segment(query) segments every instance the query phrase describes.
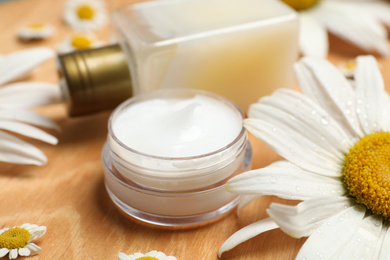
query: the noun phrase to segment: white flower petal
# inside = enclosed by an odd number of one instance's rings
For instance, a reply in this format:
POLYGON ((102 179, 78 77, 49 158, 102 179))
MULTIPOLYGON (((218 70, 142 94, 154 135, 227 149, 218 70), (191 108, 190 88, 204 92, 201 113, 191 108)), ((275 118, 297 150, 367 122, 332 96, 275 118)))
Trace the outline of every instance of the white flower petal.
POLYGON ((220 248, 218 252, 218 257, 221 257, 222 254, 227 251, 233 248, 239 244, 264 232, 278 228, 278 225, 269 218, 267 218, 251 224, 241 229, 228 238, 220 248))
POLYGON ((10 84, 0 88, 0 107, 13 108, 25 108, 42 106, 52 104, 56 104, 62 102, 62 98, 59 86, 55 84, 36 82, 22 82, 20 83, 10 84))
POLYGON ((0 257, 3 257, 8 254, 9 250, 8 248, 1 248, 0 251, 0 257))
POLYGON ((320 146, 317 150, 317 152, 334 161, 343 160, 345 154, 354 143, 333 118, 328 115, 323 109, 313 102, 307 97, 295 91, 285 89, 281 89, 273 93, 273 95, 261 98, 259 102, 251 105, 247 114, 251 118, 263 119, 279 128, 285 128, 304 136, 320 146))
POLYGON ((329 45, 328 42, 328 35, 325 26, 321 23, 310 13, 301 12, 299 17, 300 19, 300 25, 299 44, 301 51, 303 55, 308 56, 326 58, 328 54, 329 45))
POLYGON ((341 72, 328 61, 314 58, 304 58, 295 65, 297 76, 302 92, 320 105, 352 136, 358 136, 362 137, 363 135, 356 112, 355 92, 351 85, 341 72))
POLYGON ((323 142, 323 139, 330 143, 334 150, 331 151, 334 153, 346 153, 355 142, 354 137, 350 136, 324 109, 308 97, 298 92, 287 89, 279 89, 272 94, 273 97, 281 99, 290 106, 286 108, 285 112, 289 111, 296 115, 301 120, 303 124, 308 125, 313 128, 320 134, 321 138, 316 142, 323 142))
POLYGON ((389 49, 387 41, 387 34, 385 28, 380 22, 380 21, 363 9, 351 4, 344 5, 339 3, 335 4, 331 4, 325 0, 322 9, 322 15, 316 16, 324 23, 325 23, 329 31, 338 36, 358 46, 362 49, 369 52, 375 51, 384 56, 389 56, 389 49))
POLYGON ((250 110, 250 118, 258 118, 267 122, 274 126, 274 132, 277 132, 279 128, 296 136, 300 136, 300 139, 305 139, 311 143, 309 148, 316 152, 318 157, 320 157, 330 165, 333 164, 334 167, 343 160, 343 154, 338 148, 338 150, 331 146, 329 141, 324 138, 322 134, 326 128, 319 123, 319 126, 315 127, 316 125, 314 120, 310 120, 309 115, 304 115, 303 119, 294 109, 288 106, 285 106, 284 100, 270 97, 261 98, 261 103, 251 105, 250 110), (290 108, 290 113, 285 111, 290 108), (253 116, 256 112, 257 116, 253 116), (310 125, 306 124, 307 121, 310 125), (316 131, 317 129, 321 132, 316 131))
POLYGON ((45 234, 47 229, 46 226, 37 226, 33 228, 28 231, 32 234, 31 235, 29 242, 33 241, 34 240, 39 238, 45 234))
POLYGON ((267 211, 268 215, 279 225, 281 230, 293 237, 298 238, 305 237, 311 235, 315 229, 316 229, 321 225, 330 217, 345 209, 346 207, 350 207, 356 204, 355 200, 344 197, 323 197, 321 198, 314 198, 300 203, 296 206, 292 206, 275 203, 272 203, 267 211))
POLYGON ((237 207, 237 212, 239 213, 240 210, 244 207, 249 204, 253 201, 260 197, 262 195, 242 195, 240 198, 239 203, 237 207))
POLYGON ((387 92, 383 92, 383 98, 382 96, 383 102, 383 111, 382 115, 381 124, 380 124, 383 131, 390 131, 390 117, 388 116, 390 113, 390 96, 387 92))
POLYGON ((365 134, 369 134, 374 132, 381 131, 380 126, 382 119, 383 103, 377 100, 381 100, 384 92, 384 83, 375 58, 371 56, 361 56, 357 58, 357 67, 354 75, 356 88, 357 110, 360 121, 365 134))
POLYGON ((368 1, 366 0, 361 3, 359 3, 359 6, 367 12, 373 15, 378 18, 382 22, 388 26, 390 26, 390 15, 389 17, 390 9, 390 5, 385 1, 368 1))
POLYGON ((10 131, 22 135, 49 143, 54 145, 58 143, 58 142, 57 138, 43 131, 38 128, 23 123, 17 122, 8 121, 0 120, 0 129, 10 131))
POLYGON ((135 259, 145 256, 144 254, 137 252, 138 253, 134 253, 133 255, 130 256, 133 256, 135 259))
POLYGON ((32 48, 25 50, 17 52, 12 53, 8 55, 2 57, 0 61, 0 85, 1 85, 12 80, 18 79, 26 74, 31 70, 38 66, 42 63, 50 58, 54 57, 55 53, 54 51, 48 48, 42 47, 32 48))
POLYGON ((11 249, 9 252, 9 259, 16 259, 18 256, 18 249, 11 249))
POLYGON ((32 229, 36 227, 37 227, 39 226, 35 224, 25 223, 20 226, 20 227, 25 229, 29 231, 31 230, 29 229, 32 229))
POLYGON ((31 124, 42 127, 53 129, 60 131, 60 127, 53 121, 37 113, 28 110, 20 109, 0 109, 0 120, 4 119, 11 120, 19 121, 31 124))
POLYGON ((227 190, 238 194, 251 195, 274 195, 286 199, 300 200, 324 196, 341 196, 345 194, 345 190, 340 180, 334 179, 311 173, 295 167, 290 167, 291 164, 286 163, 282 167, 279 163, 277 166, 271 165, 267 167, 246 172, 236 176, 229 180, 226 186, 227 190))
POLYGON ((118 255, 118 260, 130 260, 130 257, 124 253, 123 252, 119 252, 118 255))
MULTIPOLYGON (((237 207, 237 214, 239 215, 240 210, 244 207, 249 204, 253 201, 262 196, 260 195, 241 195, 240 198, 239 203, 237 207)), ((282 166, 286 164, 290 167, 293 168, 298 169, 300 168, 293 165, 286 161, 282 160, 281 161, 277 161, 273 163, 272 162, 272 166, 282 166)))
POLYGON ((378 244, 379 249, 377 250, 379 251, 378 258, 376 259, 383 260, 389 260, 390 258, 390 232, 389 223, 388 221, 385 225, 386 227, 383 232, 382 244, 378 244))
POLYGON ((250 118, 244 120, 244 125, 246 129, 269 146, 280 155, 289 161, 309 171, 328 176, 340 176, 342 166, 340 161, 331 161, 317 153, 320 149, 317 144, 312 142, 304 136, 291 131, 291 129, 281 127, 277 128, 266 121, 257 119, 250 118))
MULTIPOLYGON (((380 256, 380 252, 383 246, 383 243, 385 239, 389 226, 389 222, 387 221, 383 221, 379 237, 375 244, 375 252, 372 257, 372 259, 380 259, 379 254, 380 256)), ((390 259, 390 254, 389 257, 390 259)))
POLYGON ((344 260, 345 259, 371 259, 374 254, 376 249, 376 245, 379 239, 382 227, 382 217, 371 215, 363 220, 359 225, 355 233, 340 251, 335 255, 334 259, 344 260))
POLYGON ((29 256, 31 252, 28 248, 20 248, 19 247, 18 252, 20 256, 29 256))
POLYGON ((330 259, 341 249, 347 244, 356 231, 366 212, 365 206, 357 205, 358 206, 351 207, 330 218, 309 237, 299 252, 296 258, 297 260, 310 259, 330 259))
POLYGON ((156 257, 156 255, 159 253, 155 250, 153 250, 145 254, 145 256, 156 257))
POLYGON ((47 162, 46 156, 38 149, 30 144, 23 141, 22 140, 4 132, 0 132, 0 161, 12 163, 24 164, 43 165, 47 162))
POLYGON ((41 250, 41 248, 34 243, 29 243, 26 245, 26 249, 27 247, 30 251, 32 256, 33 255, 38 254, 41 250))

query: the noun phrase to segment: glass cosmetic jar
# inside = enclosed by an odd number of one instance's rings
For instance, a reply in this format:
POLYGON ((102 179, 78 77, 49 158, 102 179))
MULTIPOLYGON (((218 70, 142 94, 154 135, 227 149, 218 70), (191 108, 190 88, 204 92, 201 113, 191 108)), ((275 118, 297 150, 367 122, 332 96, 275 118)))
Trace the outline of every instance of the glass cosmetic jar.
POLYGON ((165 89, 136 96, 122 103, 111 115, 108 125, 108 137, 102 152, 102 159, 105 171, 105 183, 109 196, 119 209, 127 215, 148 224, 167 227, 180 227, 191 226, 215 220, 224 215, 235 207, 238 202, 238 196, 225 190, 226 181, 233 176, 250 169, 252 153, 246 132, 242 124, 243 114, 233 103, 222 97, 205 91, 189 89, 165 89))

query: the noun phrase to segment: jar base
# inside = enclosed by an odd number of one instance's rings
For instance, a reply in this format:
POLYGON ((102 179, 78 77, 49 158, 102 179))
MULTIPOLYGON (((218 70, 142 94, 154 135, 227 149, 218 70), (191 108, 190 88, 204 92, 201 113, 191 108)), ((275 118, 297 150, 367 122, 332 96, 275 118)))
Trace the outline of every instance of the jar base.
POLYGON ((213 186, 207 186, 200 190, 164 190, 140 186, 121 176, 114 166, 110 154, 107 141, 103 148, 102 155, 102 160, 105 171, 105 187, 110 198, 118 209, 127 217, 139 223, 149 226, 172 229, 184 229, 206 225, 216 221, 225 216, 234 209, 239 202, 240 196, 227 191, 225 186, 228 179, 239 173, 247 171, 251 169, 252 148, 249 142, 245 148, 241 166, 224 180, 213 186))
POLYGON ((171 229, 185 229, 197 227, 206 225, 215 222, 219 220, 231 212, 237 205, 239 201, 240 195, 227 204, 217 209, 207 212, 199 214, 193 215, 175 216, 159 215, 142 211, 138 209, 132 207, 120 200, 110 189, 106 184, 106 189, 109 196, 115 205, 125 216, 138 223, 148 226, 171 229))

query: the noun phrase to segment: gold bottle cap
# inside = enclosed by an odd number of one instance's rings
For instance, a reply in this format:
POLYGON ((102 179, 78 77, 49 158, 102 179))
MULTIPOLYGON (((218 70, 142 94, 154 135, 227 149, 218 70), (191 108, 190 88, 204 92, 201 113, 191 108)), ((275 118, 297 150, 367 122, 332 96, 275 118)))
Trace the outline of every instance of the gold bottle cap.
POLYGON ((129 98, 133 95, 130 72, 125 54, 119 45, 111 45, 105 47, 78 51, 62 55, 58 57, 62 78, 60 83, 62 91, 68 107, 68 112, 70 116, 84 115, 114 108, 123 101, 129 98))

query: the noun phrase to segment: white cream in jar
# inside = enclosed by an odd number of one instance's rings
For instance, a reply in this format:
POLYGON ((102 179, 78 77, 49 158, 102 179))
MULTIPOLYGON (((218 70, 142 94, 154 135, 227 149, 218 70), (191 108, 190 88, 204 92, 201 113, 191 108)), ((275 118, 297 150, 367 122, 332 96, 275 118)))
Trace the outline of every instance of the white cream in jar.
POLYGON ((207 222, 223 215, 234 207, 238 200, 237 196, 226 191, 224 185, 229 178, 250 168, 251 151, 245 130, 242 125, 243 116, 240 110, 229 101, 219 96, 204 91, 183 89, 166 89, 138 96, 125 102, 114 111, 110 118, 108 127, 109 131, 108 138, 102 154, 105 171, 106 187, 111 198, 121 210, 130 216, 148 223, 164 226, 184 226, 207 222))

